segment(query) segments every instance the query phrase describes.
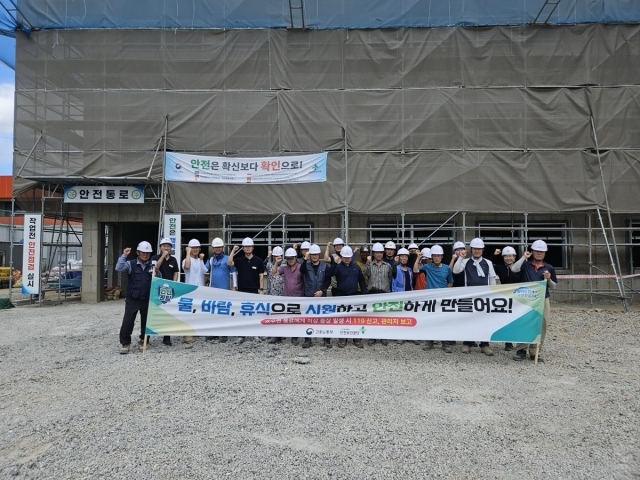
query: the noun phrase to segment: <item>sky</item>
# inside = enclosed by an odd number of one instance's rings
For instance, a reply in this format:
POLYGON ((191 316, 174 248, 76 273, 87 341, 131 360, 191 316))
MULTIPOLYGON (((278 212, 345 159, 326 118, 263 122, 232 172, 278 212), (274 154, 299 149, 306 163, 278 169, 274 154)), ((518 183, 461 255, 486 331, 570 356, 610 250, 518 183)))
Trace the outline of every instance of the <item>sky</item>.
POLYGON ((11 175, 13 162, 13 130, 15 86, 15 71, 0 62, 0 175, 11 175))

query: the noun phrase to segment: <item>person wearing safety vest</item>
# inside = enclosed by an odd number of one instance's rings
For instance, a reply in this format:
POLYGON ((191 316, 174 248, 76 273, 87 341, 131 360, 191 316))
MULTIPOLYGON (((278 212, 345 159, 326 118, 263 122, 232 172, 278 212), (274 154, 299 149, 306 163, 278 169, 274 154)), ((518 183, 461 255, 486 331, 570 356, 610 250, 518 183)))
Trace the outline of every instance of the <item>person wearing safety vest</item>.
MULTIPOLYGON (((368 293, 375 294, 389 293, 391 291, 392 273, 393 268, 387 263, 383 261, 384 249, 382 243, 375 243, 372 247, 373 260, 369 257, 363 271, 364 276, 369 278, 368 293)), ((381 339, 380 342, 384 347, 388 345, 388 339, 381 339)), ((374 339, 368 339, 368 345, 374 345, 377 341, 374 339)))
MULTIPOLYGON (((352 260, 353 252, 351 248, 345 245, 341 250, 341 255, 342 261, 339 263, 331 262, 330 275, 336 277, 336 286, 332 291, 332 296, 348 296, 362 294, 367 291, 363 273, 357 265, 352 260)), ((363 348, 362 339, 354 339, 353 342, 358 348, 363 348)), ((341 338, 338 343, 338 347, 342 348, 346 346, 346 339, 341 338)))
MULTIPOLYGON (((304 297, 326 297, 328 289, 331 283, 330 268, 326 262, 320 260, 321 249, 317 244, 311 244, 307 255, 300 267, 300 273, 302 274, 304 283, 304 297)), ((332 348, 331 342, 331 338, 323 338, 325 348, 332 348)))
MULTIPOLYGON (((471 258, 465 258, 459 255, 453 267, 453 273, 464 273, 465 279, 465 286, 471 286, 496 285, 495 279, 496 275, 491 261, 483 258, 484 242, 479 238, 475 238, 470 242, 471 252, 471 258)), ((480 342, 481 352, 488 356, 493 356, 494 352, 490 347, 488 342, 480 342)), ((470 347, 475 346, 475 342, 464 341, 461 352, 466 354, 470 353, 470 347)))
MULTIPOLYGON (((500 284, 509 284, 520 283, 522 277, 521 272, 516 272, 512 271, 512 266, 514 265, 516 258, 516 252, 514 248, 510 246, 507 246, 503 249, 496 249, 492 259, 494 263, 494 269, 500 281, 500 284), (497 263, 497 258, 499 260, 501 252, 504 264, 497 263)), ((509 351, 513 350, 513 344, 508 342, 505 345, 505 351, 509 351)))
MULTIPOLYGON (((550 264, 544 261, 545 256, 548 249, 546 242, 542 240, 535 240, 531 246, 532 252, 526 251, 521 259, 513 265, 512 270, 514 272, 522 271, 522 282, 542 281, 546 281, 545 298, 541 336, 540 348, 541 350, 546 335, 547 325, 550 320, 550 289, 554 289, 557 285, 558 281, 554 267, 550 264)), ((517 361, 522 361, 527 359, 527 350, 529 350, 529 359, 534 360, 535 356, 533 351, 535 344, 521 344, 516 347, 518 349, 513 359, 517 361)), ((537 362, 544 362, 544 360, 539 354, 537 362)))
MULTIPOLYGON (((213 255, 209 258, 205 264, 205 268, 209 278, 209 287, 226 290, 230 290, 233 284, 233 290, 236 290, 237 282, 235 267, 230 267, 227 263, 229 257, 224 252, 224 242, 220 237, 215 237, 212 242, 213 255)), ((222 343, 226 343, 229 337, 223 336, 218 337, 212 337, 212 339, 218 339, 222 343)))
MULTIPOLYGON (((240 249, 239 245, 234 245, 231 254, 228 259, 227 264, 236 268, 238 281, 238 291, 246 293, 259 294, 264 295, 264 264, 262 259, 254 255, 253 256, 254 246, 253 238, 247 237, 242 241, 242 248, 244 255, 234 258, 240 249)), ((245 337, 237 337, 235 343, 238 345, 245 341, 245 337)))
MULTIPOLYGON (((205 286, 205 280, 206 270, 204 260, 204 255, 201 251, 201 243, 196 239, 191 239, 186 248, 186 256, 182 263, 182 265, 185 275, 185 283, 198 286, 205 286)), ((187 344, 191 344, 195 342, 195 338, 192 336, 183 336, 183 343, 187 344)))
MULTIPOLYGON (((439 245, 433 245, 428 253, 432 258, 432 262, 418 267, 418 262, 414 267, 414 273, 422 273, 426 278, 426 289, 450 288, 453 284, 453 276, 450 267, 442 263, 444 253, 443 248, 439 245)), ((442 350, 446 353, 452 353, 451 346, 451 342, 442 340, 442 350)), ((434 344, 433 340, 426 340, 424 350, 431 350, 434 344)), ((418 254, 418 261, 422 259, 422 252, 418 254)))
MULTIPOLYGON (((155 272, 155 275, 163 279, 174 281, 179 281, 179 266, 176 258, 170 254, 172 247, 172 241, 168 238, 163 238, 160 242, 160 254, 152 256, 150 260, 155 272)), ((172 344, 170 336, 163 336, 163 344, 170 347, 172 344)))
POLYGON ((138 244, 136 251, 137 258, 133 260, 127 260, 127 256, 132 252, 130 246, 124 249, 115 266, 115 272, 127 272, 127 286, 125 296, 125 309, 119 336, 120 344, 120 354, 128 354, 130 350, 131 339, 136 317, 139 311, 141 320, 141 331, 138 343, 139 347, 143 345, 145 335, 150 292, 153 273, 153 267, 150 260, 152 249, 150 242, 143 241, 138 244))

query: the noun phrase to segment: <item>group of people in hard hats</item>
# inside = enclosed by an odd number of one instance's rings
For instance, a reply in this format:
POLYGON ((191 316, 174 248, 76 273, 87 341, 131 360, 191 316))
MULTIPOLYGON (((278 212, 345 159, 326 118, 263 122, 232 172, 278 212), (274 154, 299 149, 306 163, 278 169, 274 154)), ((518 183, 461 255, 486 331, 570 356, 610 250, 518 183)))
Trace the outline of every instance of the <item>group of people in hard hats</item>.
MULTIPOLYGON (((485 257, 483 240, 475 237, 470 243, 469 257, 465 243, 457 241, 453 246, 453 255, 449 264, 444 263, 444 249, 439 245, 420 249, 416 243, 398 249, 393 241, 368 245, 353 249, 340 238, 327 243, 324 254, 319 246, 306 241, 288 248, 274 247, 264 260, 254 255, 254 241, 247 236, 240 246, 233 246, 229 255, 225 254, 223 239, 215 238, 212 242, 212 255, 205 261, 201 243, 196 239, 189 240, 182 263, 186 283, 263 295, 298 297, 325 297, 330 290, 332 296, 346 296, 364 294, 376 294, 426 289, 502 284, 545 280, 547 284, 542 333, 543 342, 550 310, 549 292, 558 282, 553 266, 544 261, 548 246, 541 240, 536 240, 517 262, 516 250, 510 246, 495 250, 491 259, 485 257)), ((129 353, 135 317, 139 311, 141 318, 141 332, 139 344, 143 345, 151 281, 154 275, 173 281, 179 281, 180 269, 176 259, 171 254, 172 242, 165 238, 160 241, 160 253, 151 257, 153 250, 148 242, 142 241, 136 249, 137 257, 133 260, 126 260, 132 249, 125 248, 115 267, 116 271, 128 273, 124 316, 120 334, 121 354, 129 353)), ((516 349, 514 360, 521 361, 534 357, 527 344, 515 347, 507 342, 505 351, 516 349)), ((479 346, 482 353, 493 357, 494 352, 489 343, 483 342, 479 346)), ((464 341, 460 352, 467 354, 478 344, 464 341)), ((450 354, 455 342, 441 341, 442 349, 450 354)), ((434 340, 425 340, 424 349, 429 350, 434 347, 434 340)), ((312 338, 305 338, 302 344, 303 349, 312 346, 312 338)), ((190 344, 195 341, 194 337, 184 336, 182 342, 190 344)), ((362 339, 353 339, 354 346, 363 348, 362 339)), ((328 348, 332 348, 331 339, 325 338, 322 343, 328 348)), ((339 338, 338 347, 344 348, 348 341, 339 338)), ((271 343, 282 342, 282 338, 274 337, 267 340, 271 343)), ((165 336, 162 342, 171 346, 171 337, 165 336)), ((239 336, 234 343, 239 344, 246 340, 239 336)), ((388 345, 388 340, 383 339, 379 342, 384 346, 388 345)), ((291 342, 298 346, 298 338, 292 338, 291 342)), ((371 338, 368 345, 374 345, 377 341, 371 338)), ((220 342, 228 341, 226 337, 219 337, 220 342)))

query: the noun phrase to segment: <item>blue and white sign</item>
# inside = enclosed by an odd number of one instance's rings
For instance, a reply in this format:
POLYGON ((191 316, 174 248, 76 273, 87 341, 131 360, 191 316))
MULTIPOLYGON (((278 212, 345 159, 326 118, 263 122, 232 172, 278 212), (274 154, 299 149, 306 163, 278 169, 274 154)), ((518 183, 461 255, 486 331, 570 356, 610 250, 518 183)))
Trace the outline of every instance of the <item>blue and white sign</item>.
POLYGON ((314 154, 290 156, 246 158, 204 156, 196 154, 167 152, 165 160, 165 180, 170 181, 208 183, 243 184, 278 184, 326 182, 326 175, 327 152, 314 154))

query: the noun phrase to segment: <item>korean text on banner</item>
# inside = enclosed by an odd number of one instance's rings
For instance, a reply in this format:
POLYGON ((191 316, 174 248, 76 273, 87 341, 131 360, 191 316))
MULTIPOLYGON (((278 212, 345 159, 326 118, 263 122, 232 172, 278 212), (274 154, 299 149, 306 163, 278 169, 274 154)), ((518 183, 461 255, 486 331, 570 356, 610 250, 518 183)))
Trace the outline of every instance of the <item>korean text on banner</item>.
POLYGON ((28 214, 24 216, 24 245, 23 258, 22 281, 22 294, 39 294, 41 290, 41 274, 40 265, 41 245, 42 223, 42 214, 28 214))
POLYGON ((190 154, 167 152, 165 160, 165 180, 170 181, 209 183, 268 184, 309 183, 326 181, 326 174, 327 152, 313 154, 290 156, 249 158, 229 157, 215 157, 190 154))
POLYGON ((163 229, 164 231, 162 236, 171 240, 172 244, 172 248, 175 252, 174 255, 179 265, 181 265, 181 215, 171 214, 164 214, 163 229))
POLYGON ((256 295, 207 287, 201 287, 154 278, 153 282, 147 324, 147 334, 154 335, 313 337, 419 340, 491 341, 521 343, 539 343, 545 295, 545 282, 430 290, 344 297, 283 297, 256 295))

